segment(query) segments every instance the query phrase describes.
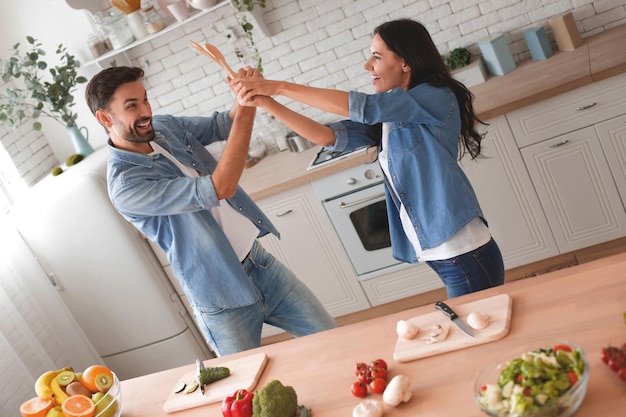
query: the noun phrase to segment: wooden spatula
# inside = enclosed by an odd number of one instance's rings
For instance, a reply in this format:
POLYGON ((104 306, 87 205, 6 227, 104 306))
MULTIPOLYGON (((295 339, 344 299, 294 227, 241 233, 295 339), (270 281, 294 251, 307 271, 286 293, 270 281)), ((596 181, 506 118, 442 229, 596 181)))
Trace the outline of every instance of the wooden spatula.
POLYGON ((189 41, 192 46, 205 55, 211 58, 225 69, 228 73, 230 77, 236 77, 236 74, 233 70, 227 63, 222 53, 214 46, 210 44, 205 44, 204 48, 203 46, 193 41, 189 41))

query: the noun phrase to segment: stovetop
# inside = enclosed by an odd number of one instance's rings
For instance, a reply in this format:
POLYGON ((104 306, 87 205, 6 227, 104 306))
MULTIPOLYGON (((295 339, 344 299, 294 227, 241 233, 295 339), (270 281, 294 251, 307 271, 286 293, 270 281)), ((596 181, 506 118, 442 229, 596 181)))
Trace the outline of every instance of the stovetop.
POLYGON ((349 156, 358 154, 367 151, 367 146, 348 151, 335 151, 329 150, 324 147, 321 148, 316 155, 309 165, 306 171, 309 171, 344 159, 349 156))

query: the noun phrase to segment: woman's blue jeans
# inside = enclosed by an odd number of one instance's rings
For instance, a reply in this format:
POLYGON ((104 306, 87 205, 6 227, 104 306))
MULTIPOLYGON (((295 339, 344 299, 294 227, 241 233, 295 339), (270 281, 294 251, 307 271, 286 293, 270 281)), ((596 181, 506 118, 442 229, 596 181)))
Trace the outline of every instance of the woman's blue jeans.
POLYGON ((452 258, 444 260, 430 261, 425 262, 439 275, 447 290, 448 299, 500 285, 504 284, 504 267, 502 255, 498 246, 493 237, 488 243, 468 253, 452 258))
POLYGON ((260 346, 263 323, 267 323, 280 328, 295 336, 302 336, 337 327, 336 323, 310 289, 296 277, 294 273, 263 248, 260 243, 255 242, 249 256, 242 262, 242 266, 258 291, 258 302, 254 304, 232 309, 204 309, 197 306, 193 308, 196 320, 208 343, 218 356, 222 356, 260 346))

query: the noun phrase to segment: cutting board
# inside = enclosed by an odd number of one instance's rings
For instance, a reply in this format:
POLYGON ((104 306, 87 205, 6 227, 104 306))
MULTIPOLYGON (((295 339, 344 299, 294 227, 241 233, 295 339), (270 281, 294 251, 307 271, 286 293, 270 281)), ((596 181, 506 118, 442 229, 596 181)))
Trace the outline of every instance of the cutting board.
POLYGON ((238 389, 254 390, 258 380, 264 369, 268 359, 265 353, 260 353, 248 356, 225 362, 215 366, 229 367, 231 374, 229 377, 223 379, 212 383, 205 386, 205 395, 202 394, 200 388, 189 394, 183 392, 179 393, 174 392, 177 385, 181 382, 188 384, 197 379, 197 372, 195 369, 186 373, 171 387, 171 391, 169 396, 163 405, 163 410, 168 413, 171 413, 222 401, 225 397, 230 396, 238 389))
POLYGON ((399 337, 394 350, 393 357, 396 361, 405 362, 481 344, 500 339, 508 333, 510 324, 512 305, 512 299, 507 293, 494 296, 463 304, 456 304, 454 299, 445 301, 467 324, 467 316, 472 312, 476 311, 489 316, 489 325, 481 330, 474 330, 475 337, 471 338, 458 329, 444 314, 433 307, 433 312, 405 320, 419 326, 419 333, 415 338, 408 340, 399 337), (446 339, 435 343, 429 344, 422 340, 430 331, 431 326, 440 325, 448 328, 448 334, 446 339))

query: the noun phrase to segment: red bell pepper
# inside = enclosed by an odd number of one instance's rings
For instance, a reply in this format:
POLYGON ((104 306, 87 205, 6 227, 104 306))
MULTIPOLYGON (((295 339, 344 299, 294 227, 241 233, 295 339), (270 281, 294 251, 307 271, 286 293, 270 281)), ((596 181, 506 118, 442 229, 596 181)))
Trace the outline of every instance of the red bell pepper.
POLYGON ((236 391, 233 395, 225 398, 222 403, 222 411, 223 417, 252 417, 252 401, 254 396, 254 392, 249 392, 245 389, 241 389, 236 391))

